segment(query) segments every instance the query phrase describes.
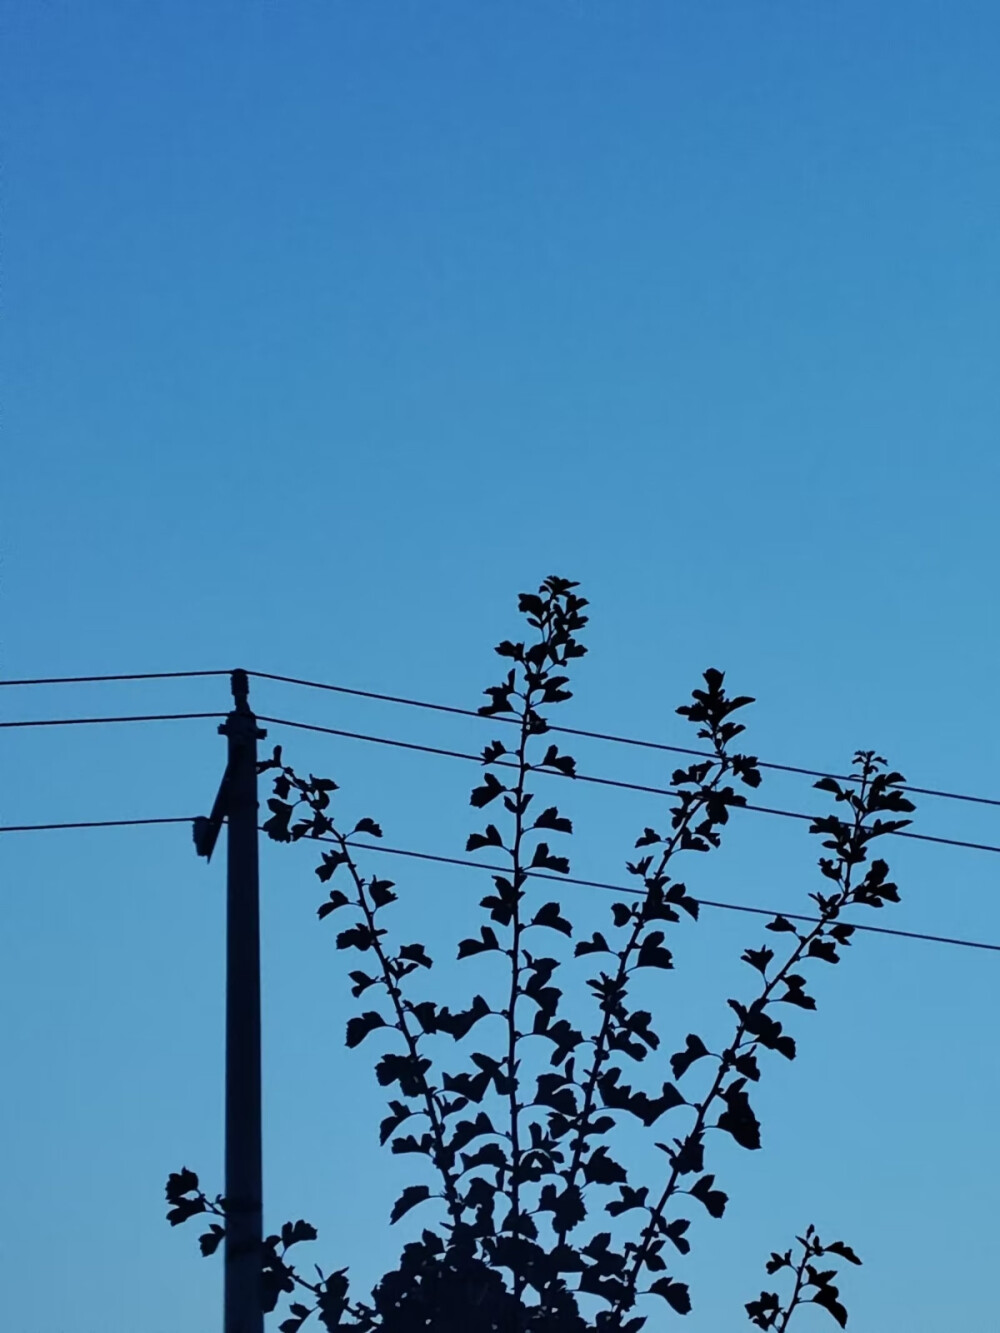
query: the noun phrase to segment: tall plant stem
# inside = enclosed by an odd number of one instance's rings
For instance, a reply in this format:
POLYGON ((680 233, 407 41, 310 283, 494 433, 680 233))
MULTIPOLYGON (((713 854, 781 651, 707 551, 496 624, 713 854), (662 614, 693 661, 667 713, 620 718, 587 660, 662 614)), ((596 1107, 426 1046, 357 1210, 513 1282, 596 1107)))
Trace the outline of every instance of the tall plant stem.
MULTIPOLYGON (((349 843, 344 835, 334 829, 334 835, 338 842, 358 894, 358 900, 373 941, 372 949, 378 959, 397 1020, 397 1026, 404 1040, 415 1071, 419 1070, 420 1057, 417 1041, 391 961, 383 948, 376 924, 374 912, 367 896, 365 883, 351 855, 349 843)), ((441 1174, 448 1210, 455 1224, 460 1224, 463 1210, 455 1176, 449 1167, 443 1121, 435 1092, 424 1076, 418 1074, 421 1086, 421 1094, 435 1144, 434 1161, 441 1174)))
MULTIPOLYGON (((601 1029, 595 1041, 593 1062, 587 1073, 584 1088, 584 1103, 577 1121, 580 1131, 586 1126, 595 1108, 596 1094, 601 1068, 609 1053, 609 1039, 612 1031, 613 1017, 610 1005, 605 1005, 601 1029)), ((704 807, 708 792, 716 788, 727 770, 727 761, 722 757, 718 771, 712 781, 691 803, 662 853, 653 878, 662 875, 691 823, 704 807)), ((641 935, 648 921, 641 912, 633 926, 629 939, 620 954, 615 983, 616 990, 624 984, 641 935)), ((571 1163, 565 1179, 571 1188, 577 1182, 586 1141, 581 1131, 574 1141, 571 1163)), ((559 1232, 560 1241, 565 1241, 566 1229, 559 1232)))
MULTIPOLYGON (((529 685, 524 694, 517 755, 518 775, 514 796, 515 833, 511 848, 513 894, 511 950, 511 983, 507 1011, 508 1044, 507 1057, 507 1073, 509 1088, 510 1141, 511 1149, 510 1186, 511 1211, 516 1223, 520 1216, 521 1157, 520 1124, 521 1105, 518 1100, 517 1057, 518 1032, 516 1018, 518 1000, 521 990, 521 940, 523 925, 521 913, 522 883, 525 878, 521 862, 524 827, 524 789, 528 771, 527 746, 533 732, 531 720, 534 715, 532 704, 532 690, 529 685)), ((520 1305, 524 1289, 524 1280, 519 1268, 513 1274, 515 1300, 520 1305)))
MULTIPOLYGON (((637 1283, 659 1229, 666 1206, 677 1191, 677 1186, 681 1173, 677 1157, 657 1204, 652 1209, 626 1277, 626 1291, 615 1307, 615 1313, 619 1316, 634 1304, 637 1283)), ((819 921, 799 942, 795 950, 766 985, 755 1006, 759 1009, 765 1005, 776 987, 806 954, 812 942, 821 937, 827 924, 836 918, 851 897, 853 863, 846 860, 841 890, 827 905, 819 921)), ((687 1137, 687 1143, 700 1137, 706 1129, 708 1114, 718 1099, 722 1086, 732 1067, 733 1061, 747 1034, 746 1019, 741 1019, 731 1043, 720 1059, 718 1070, 708 1093, 702 1102, 698 1104, 696 1120, 687 1137)), ((855 809, 852 834, 852 845, 859 844, 865 816, 863 808, 868 783, 862 781, 859 804, 855 809)))

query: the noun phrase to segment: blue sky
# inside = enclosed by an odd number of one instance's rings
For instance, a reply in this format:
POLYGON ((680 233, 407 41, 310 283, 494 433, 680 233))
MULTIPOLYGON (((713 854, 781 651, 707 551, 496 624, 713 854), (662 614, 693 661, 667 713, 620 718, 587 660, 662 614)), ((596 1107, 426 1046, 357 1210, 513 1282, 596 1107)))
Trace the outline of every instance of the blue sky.
MULTIPOLYGON (((5 296, 0 673, 6 677, 241 665, 468 704, 494 677, 490 645, 515 630, 514 595, 554 571, 582 580, 594 612, 571 721, 684 743, 674 710, 708 664, 757 697, 751 743, 769 758, 841 768, 856 746, 875 745, 917 782, 993 794, 1000 298, 1000 14, 992 3, 606 3, 407 3, 47 2, 4 6, 5 296)), ((2 1323, 20 1333, 172 1333, 217 1319, 221 1270, 163 1222, 162 1179, 184 1162, 221 1186, 222 867, 197 864, 184 829, 7 836, 2 840, 3 1139, 8 1148, 0 1245, 2 1323)), ((700 1230, 684 1271, 696 1298, 690 1333, 740 1325, 768 1252, 810 1221, 853 1242, 867 1262, 847 1288, 857 1333, 988 1328, 994 1305, 998 962, 991 955, 868 939, 820 988, 821 1012, 796 1024, 803 1057, 764 1081, 765 1154, 724 1162, 732 1215, 700 1230)), ((264 855, 268 1214, 317 1222, 320 1262, 350 1264, 363 1287, 396 1252, 384 1219, 402 1177, 373 1137, 380 1101, 363 1054, 341 1048, 349 1000, 305 852, 269 848, 264 855)), ((3 823, 194 813, 210 805, 223 756, 212 722, 5 733, 3 823)), ((455 853, 469 830, 465 768, 271 730, 301 767, 338 776, 346 812, 375 814, 399 843, 455 853)), ((994 857, 909 844, 893 849, 902 927, 1000 940, 994 857)), ((814 849, 801 829, 747 815, 720 856, 691 870, 693 892, 792 908, 815 886, 814 849)), ((717 913, 686 934, 669 987, 679 1029, 720 1030, 754 924, 717 913)), ((2 691, 4 717, 225 709, 225 682, 2 691)), ((465 748, 483 743, 479 728, 258 684, 259 711, 465 748)), ((577 874, 613 877, 656 802, 575 793, 577 874)), ((446 957, 458 921, 475 920, 474 884, 459 872, 400 869, 402 921, 446 957)), ((923 830, 1000 842, 992 814, 926 801, 923 830)), ((578 755, 593 770, 662 781, 659 764, 594 747, 578 755)), ((772 803, 812 808, 808 788, 786 779, 764 788, 772 803)), ((581 929, 602 924, 606 903, 579 898, 581 929)))

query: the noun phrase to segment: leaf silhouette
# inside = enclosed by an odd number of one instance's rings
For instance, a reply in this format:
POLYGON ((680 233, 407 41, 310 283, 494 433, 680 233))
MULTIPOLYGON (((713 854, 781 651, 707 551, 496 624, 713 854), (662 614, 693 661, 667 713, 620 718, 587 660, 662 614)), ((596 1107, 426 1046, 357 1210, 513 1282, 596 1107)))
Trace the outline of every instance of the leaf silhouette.
POLYGON ((478 850, 484 847, 503 847, 503 841, 498 829, 493 824, 489 824, 483 834, 474 833, 469 836, 466 845, 466 851, 471 852, 478 850))
POLYGON ((586 1209, 581 1191, 575 1186, 565 1188, 560 1192, 554 1184, 547 1184, 542 1189, 538 1206, 540 1212, 551 1212, 553 1216, 553 1224, 559 1232, 569 1232, 586 1218, 586 1209))
POLYGON ((572 926, 561 914, 560 904, 554 902, 549 902, 539 909, 532 920, 531 925, 548 927, 568 936, 572 935, 572 926))
POLYGON ((613 1216, 619 1216, 631 1210, 645 1207, 649 1191, 647 1186, 635 1189, 624 1183, 620 1189, 620 1198, 606 1204, 606 1211, 613 1216))
POLYGON ((701 1177, 690 1190, 690 1195, 701 1202, 712 1217, 719 1219, 723 1216, 729 1197, 723 1192, 713 1188, 715 1177, 712 1173, 701 1177))
POLYGON ((679 1080, 692 1064, 710 1053, 701 1038, 695 1034, 688 1034, 684 1051, 676 1053, 670 1057, 670 1065, 675 1078, 679 1080))
POLYGON ((573 828, 572 823, 569 819, 562 817, 556 807, 552 806, 544 810, 534 821, 533 828, 551 830, 568 834, 572 834, 573 828))
POLYGON ((490 926, 482 926, 481 931, 481 940, 465 939, 460 942, 457 956, 460 959, 480 953, 499 949, 499 944, 495 933, 490 926))
POLYGON ((392 881, 373 878, 368 885, 368 893, 376 910, 384 907, 396 900, 396 895, 390 891, 394 886, 392 881))
POLYGON ((398 957, 401 959, 429 969, 432 965, 432 961, 427 954, 424 946, 419 943, 403 945, 399 950, 398 957))
POLYGON ((560 754, 555 745, 550 745, 539 767, 546 768, 552 768, 566 776, 575 776, 575 760, 570 756, 560 754))
POLYGON ((549 850, 548 845, 544 842, 540 842, 536 848, 531 863, 531 867, 543 869, 562 874, 567 874, 569 870, 568 858, 552 855, 549 850))
POLYGON ((385 1019, 377 1011, 367 1011, 361 1015, 348 1020, 346 1031, 346 1044, 348 1048, 356 1048, 370 1032, 386 1026, 385 1019))
POLYGON ((281 1242, 286 1248, 303 1241, 311 1241, 317 1239, 316 1229, 309 1223, 300 1219, 293 1223, 287 1221, 281 1228, 281 1242))
POLYGON ((812 1297, 812 1303, 819 1305, 827 1310, 841 1328, 845 1328, 848 1320, 847 1311, 838 1298, 838 1292, 836 1288, 831 1286, 822 1286, 812 1297))
POLYGON ((338 934, 336 943, 338 949, 342 950, 350 948, 354 948, 360 951, 368 951, 374 943, 374 936, 366 924, 360 924, 338 934))
POLYGON ((718 1128, 727 1131, 740 1146, 753 1151, 761 1147, 760 1126, 753 1112, 743 1087, 745 1080, 739 1078, 722 1093, 727 1107, 717 1121, 718 1128))
POLYGON ((383 836, 381 827, 371 818, 365 817, 358 821, 353 831, 355 833, 364 833, 379 839, 383 836))
POLYGON ((664 935, 663 931, 651 931, 642 941, 639 951, 636 966, 641 967, 651 967, 669 970, 673 967, 671 952, 663 946, 664 935))
POLYGON ((577 957, 598 952, 612 952, 603 934, 595 931, 590 941, 582 941, 577 944, 574 952, 577 957))
POLYGON ((835 1241, 825 1246, 825 1251, 836 1255, 855 1265, 861 1266, 862 1261, 851 1247, 839 1241, 835 1241))
POLYGON ((394 1224, 398 1221, 409 1211, 417 1205, 430 1197, 429 1187, 425 1185, 414 1185, 404 1189, 392 1209, 390 1216, 390 1223, 394 1224))
POLYGON ((675 1312, 682 1315, 689 1313, 692 1307, 689 1292, 687 1285, 664 1276, 651 1284, 650 1291, 664 1298, 675 1312))
POLYGON ((217 1223, 212 1223, 208 1232, 202 1234, 199 1238, 199 1245, 203 1256, 208 1257, 215 1252, 225 1235, 225 1228, 217 1223))
POLYGON ((317 914, 321 920, 330 913, 343 906, 348 905, 349 900, 345 894, 339 890, 332 890, 328 901, 320 905, 317 914))
POLYGON ((505 791, 506 789, 492 773, 486 772, 484 776, 482 785, 474 789, 470 797, 470 805, 480 809, 490 803, 505 791))
POLYGON ((603 1145, 594 1150, 584 1164, 583 1171, 586 1182, 607 1185, 624 1182, 628 1179, 624 1168, 608 1156, 608 1148, 603 1145))

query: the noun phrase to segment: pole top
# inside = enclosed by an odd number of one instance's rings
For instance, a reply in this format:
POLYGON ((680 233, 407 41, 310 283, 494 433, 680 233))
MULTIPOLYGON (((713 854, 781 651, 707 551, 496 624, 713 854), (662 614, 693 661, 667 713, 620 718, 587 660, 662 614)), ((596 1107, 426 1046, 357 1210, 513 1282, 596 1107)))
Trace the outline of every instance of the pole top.
POLYGON ((245 669, 234 669, 231 674, 231 691, 237 710, 248 710, 249 680, 245 669))
POLYGON ((252 728, 257 739, 264 739, 268 733, 256 726, 256 720, 248 702, 249 688, 248 672, 243 669, 236 669, 231 672, 231 690, 234 702, 234 707, 227 716, 226 721, 218 727, 220 735, 245 735, 247 726, 252 728))

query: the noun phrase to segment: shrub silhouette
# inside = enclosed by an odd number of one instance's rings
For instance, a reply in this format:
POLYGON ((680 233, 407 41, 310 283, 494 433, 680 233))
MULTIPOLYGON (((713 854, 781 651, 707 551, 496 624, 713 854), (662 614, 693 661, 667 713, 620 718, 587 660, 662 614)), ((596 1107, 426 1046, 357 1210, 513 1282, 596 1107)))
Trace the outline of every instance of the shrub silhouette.
MULTIPOLYGON (((885 860, 869 858, 870 843, 905 826, 913 806, 900 789, 902 777, 870 750, 856 753, 851 780, 816 782, 843 812, 815 819, 810 830, 822 839, 821 889, 810 894, 816 916, 804 926, 780 915, 768 922, 769 941, 741 955, 756 981, 743 999, 730 998, 731 1032, 719 1051, 694 1031, 668 1056, 656 1014, 633 1006, 630 992, 637 973, 673 967, 667 929, 698 914, 698 901, 675 875, 676 863, 717 849, 731 814, 762 781, 756 758, 734 747, 745 728, 736 718, 754 700, 727 694, 723 673, 711 668, 680 713, 695 727, 706 756, 673 773, 674 802, 664 829, 644 828, 626 865, 636 892, 611 904, 609 926, 572 945, 573 925, 562 903, 536 890, 570 869, 562 847, 573 826, 558 807, 537 800, 536 775, 575 776, 575 761, 551 740, 549 713, 570 696, 568 673, 582 654, 586 603, 569 580, 553 577, 520 599, 526 638, 497 645, 506 670, 479 713, 506 724, 482 752, 483 771, 469 801, 482 820, 465 848, 501 860, 478 934, 458 942, 458 959, 498 954, 504 980, 493 998, 476 992, 460 1011, 417 996, 416 978, 434 966, 423 944, 390 942, 394 882, 363 873, 361 835, 378 840, 383 832, 371 817, 343 825, 333 812, 334 782, 300 777, 277 750, 260 768, 275 774, 265 830, 276 841, 322 840, 318 877, 329 890, 317 916, 337 916, 337 949, 361 955, 349 978, 361 1011, 347 1022, 346 1045, 381 1044, 375 1074, 389 1096, 380 1142, 413 1161, 414 1177, 392 1209, 391 1224, 420 1205, 431 1219, 419 1240, 405 1246, 397 1268, 383 1276, 367 1301, 351 1298, 345 1269, 308 1281, 288 1258, 292 1246, 317 1236, 308 1222, 288 1223, 264 1242, 264 1309, 273 1310, 283 1294, 294 1296, 280 1333, 295 1333, 312 1314, 327 1329, 411 1331, 476 1329, 504 1333, 638 1333, 656 1300, 680 1316, 692 1308, 688 1286, 676 1273, 695 1206, 721 1219, 728 1199, 708 1164, 713 1138, 721 1134, 751 1152, 762 1142, 751 1098, 765 1055, 794 1060, 797 1046, 779 1014, 815 1009, 806 974, 811 967, 836 964, 854 934, 844 910, 899 901, 885 860), (659 1179, 634 1180, 613 1153, 624 1124, 654 1140, 665 1162, 659 1179), (593 1019, 579 1028, 563 1012, 565 976, 578 994, 580 968, 593 1019), (457 1064, 442 1057, 441 1037, 451 1038, 457 1064), (637 1087, 638 1065, 656 1070, 637 1087)), ((769 1291, 745 1306, 752 1326, 782 1333, 803 1304, 820 1304, 842 1328, 848 1320, 830 1269, 817 1267, 819 1258, 860 1262, 841 1241, 822 1246, 811 1226, 793 1253, 772 1254, 767 1274, 788 1270, 793 1289, 785 1302, 769 1291)), ((218 1218, 200 1238, 202 1253, 211 1254, 224 1236, 225 1202, 202 1192, 196 1175, 185 1168, 166 1185, 172 1225, 202 1213, 218 1218)))

